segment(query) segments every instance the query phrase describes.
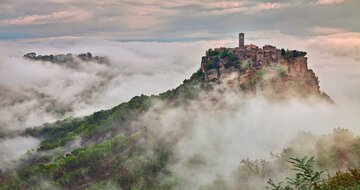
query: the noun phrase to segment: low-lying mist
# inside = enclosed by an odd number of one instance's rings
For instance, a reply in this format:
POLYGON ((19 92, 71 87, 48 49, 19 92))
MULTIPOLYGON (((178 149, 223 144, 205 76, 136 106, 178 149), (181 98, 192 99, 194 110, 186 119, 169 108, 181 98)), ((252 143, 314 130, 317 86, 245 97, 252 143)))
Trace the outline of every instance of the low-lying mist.
POLYGON ((7 168, 11 166, 11 161, 12 161, 18 158, 22 155, 26 153, 27 151, 38 147, 39 143, 39 140, 31 137, 26 137, 16 136, 18 137, 0 139, 0 156, 1 154, 0 158, 0 171, 5 168, 7 168))
MULTIPOLYGON (((306 132, 311 134, 315 137, 330 133, 337 127, 343 127, 359 133, 358 125, 360 120, 356 115, 360 114, 360 109, 356 109, 347 105, 335 105, 323 102, 310 98, 305 100, 291 99, 280 101, 272 101, 261 95, 254 97, 244 96, 241 92, 232 90, 215 90, 201 93, 199 97, 185 105, 164 110, 162 103, 157 104, 145 115, 143 119, 155 136, 171 146, 174 152, 174 158, 169 167, 172 172, 183 180, 182 189, 196 189, 210 183, 220 175, 226 178, 230 177, 244 159, 256 160, 258 159, 271 160, 274 154, 281 153, 284 148, 299 146, 295 148, 298 156, 311 156, 317 154, 313 151, 316 141, 301 142, 300 138, 296 139, 298 135, 306 132)), ((267 181, 263 179, 258 181, 253 181, 255 187, 263 188, 267 181)), ((283 176, 284 172, 277 175, 283 176)))
MULTIPOLYGON (((229 181, 242 159, 273 159, 272 154, 281 153, 286 147, 295 147, 298 155, 314 154, 314 141, 298 138, 300 134, 309 133, 311 138, 318 138, 338 127, 348 129, 356 134, 360 134, 360 107, 359 92, 360 80, 358 56, 352 53, 348 56, 343 51, 340 57, 334 47, 327 53, 328 46, 337 44, 328 39, 326 48, 319 43, 325 39, 341 38, 343 37, 330 35, 304 40, 293 37, 271 32, 264 35, 252 34, 257 38, 251 42, 268 43, 269 38, 278 40, 276 45, 286 48, 289 42, 293 42, 289 48, 308 51, 309 65, 319 77, 321 89, 332 97, 336 104, 332 105, 310 99, 305 101, 297 99, 290 99, 283 101, 270 101, 260 94, 255 97, 248 97, 235 90, 221 91, 213 91, 201 93, 198 99, 193 100, 182 106, 166 108, 163 102, 156 103, 141 119, 141 124, 147 126, 150 132, 173 148, 174 156, 168 168, 183 180, 182 189, 196 189, 210 183, 220 176, 229 181)), ((80 40, 76 42, 69 41, 64 44, 61 39, 45 43, 5 43, 0 49, 4 54, 0 60, 0 168, 38 145, 38 139, 17 136, 11 134, 29 127, 71 116, 83 116, 102 109, 108 109, 139 94, 156 94, 175 87, 199 67, 201 57, 208 48, 234 44, 233 40, 223 40, 208 42, 179 43, 137 42, 104 42, 80 40), (80 63, 76 69, 44 62, 34 62, 21 58, 27 52, 34 52, 38 54, 81 53, 90 52, 94 55, 110 57, 110 65, 101 65, 94 63, 80 63)), ((348 43, 343 49, 350 48, 351 52, 358 51, 357 44, 348 43)), ((256 180, 251 183, 264 187, 264 181, 256 180)))
POLYGON ((125 43, 95 40, 83 40, 59 39, 46 42, 30 43, 1 42, 3 54, 0 59, 0 134, 20 130, 47 122, 52 122, 59 119, 87 115, 102 109, 108 109, 130 99, 134 96, 141 94, 157 94, 171 88, 175 87, 197 69, 201 55, 206 49, 208 44, 218 44, 218 42, 173 43, 141 42, 131 42, 125 43), (72 53, 76 54, 90 52, 95 56, 104 56, 109 58, 110 64, 100 64, 96 62, 84 62, 80 60, 76 63, 55 64, 50 62, 32 61, 28 59, 24 59, 23 55, 32 51, 39 55, 62 54, 72 53))

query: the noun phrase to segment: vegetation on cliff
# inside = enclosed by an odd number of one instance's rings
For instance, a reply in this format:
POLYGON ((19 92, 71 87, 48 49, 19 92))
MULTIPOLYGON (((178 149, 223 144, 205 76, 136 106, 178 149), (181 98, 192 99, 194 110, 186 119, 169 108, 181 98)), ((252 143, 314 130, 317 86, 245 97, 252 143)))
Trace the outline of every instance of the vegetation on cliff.
POLYGON ((281 54, 285 59, 289 60, 299 57, 305 57, 307 53, 302 51, 292 50, 286 50, 286 51, 283 49, 281 49, 281 54))
POLYGON ((221 63, 222 61, 225 62, 224 67, 227 69, 233 66, 239 68, 240 68, 241 63, 236 56, 232 52, 227 49, 218 49, 212 50, 214 49, 210 49, 206 51, 206 56, 208 59, 206 63, 205 64, 205 69, 208 70, 214 69, 218 69, 221 67, 221 63))
POLYGON ((96 62, 102 64, 108 64, 109 62, 108 58, 107 57, 95 56, 88 52, 89 53, 84 53, 76 55, 68 53, 70 54, 44 55, 36 55, 36 53, 28 53, 24 55, 24 58, 31 60, 38 61, 46 61, 54 63, 59 64, 73 63, 76 62, 76 59, 80 59, 81 61, 88 62, 96 62))

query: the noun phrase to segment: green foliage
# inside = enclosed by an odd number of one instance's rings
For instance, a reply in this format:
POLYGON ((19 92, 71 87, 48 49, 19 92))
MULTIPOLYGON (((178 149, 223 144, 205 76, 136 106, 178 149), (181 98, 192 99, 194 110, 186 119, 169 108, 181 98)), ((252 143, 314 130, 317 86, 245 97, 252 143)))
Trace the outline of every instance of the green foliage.
POLYGON ((329 175, 329 179, 327 181, 326 186, 330 189, 360 189, 360 170, 356 169, 349 169, 349 170, 345 172, 339 171, 336 172, 336 175, 331 177, 329 175))
POLYGON ((179 100, 185 102, 193 99, 197 97, 199 92, 200 92, 202 83, 204 79, 198 79, 196 80, 188 80, 184 81, 184 83, 177 88, 176 87, 176 91, 175 95, 178 99, 179 100))
POLYGON ((39 150, 48 150, 63 146, 81 136, 85 140, 89 138, 98 138, 115 129, 119 131, 119 122, 123 127, 124 132, 129 124, 139 114, 147 110, 151 105, 151 101, 150 97, 143 95, 133 97, 129 102, 123 103, 109 110, 96 112, 89 116, 81 118, 70 118, 60 121, 58 121, 53 124, 44 124, 43 126, 32 128, 28 128, 25 132, 25 134, 37 137, 42 139, 39 150))
POLYGON ((42 150, 52 149, 61 146, 65 145, 68 142, 75 139, 76 135, 72 132, 75 130, 85 123, 85 120, 80 118, 69 118, 62 121, 58 121, 51 125, 49 124, 45 124, 42 126, 35 128, 30 128, 26 129, 25 133, 36 137, 40 137, 43 138, 39 149, 42 150))
POLYGON ((215 56, 216 56, 220 53, 217 51, 215 51, 211 49, 208 49, 206 52, 206 56, 210 56, 208 57, 215 56))
POLYGON ((286 55, 286 53, 285 49, 281 49, 281 55, 284 56, 286 55))
POLYGON ((205 65, 205 68, 206 70, 217 69, 220 67, 217 61, 216 61, 212 59, 210 59, 210 61, 209 59, 205 65))
POLYGON ((235 62, 237 59, 235 55, 228 50, 226 49, 222 50, 219 52, 219 58, 221 59, 225 59, 225 58, 229 60, 231 62, 235 62))
POLYGON ((202 70, 203 69, 198 69, 197 72, 193 73, 191 77, 190 76, 190 80, 203 80, 204 78, 204 74, 202 70))
POLYGON ((74 187, 88 187, 94 189, 106 189, 109 187, 115 187, 126 189, 136 188, 141 189, 166 189, 177 184, 176 178, 157 178, 158 173, 167 172, 165 168, 171 153, 168 149, 160 144, 153 144, 157 141, 147 141, 146 145, 140 142, 144 134, 144 129, 126 137, 122 135, 118 135, 111 139, 100 143, 76 149, 66 155, 57 158, 51 161, 32 161, 28 160, 18 171, 18 175, 13 176, 6 180, 6 183, 0 185, 0 189, 24 189, 29 185, 35 188, 40 186, 39 180, 43 180, 47 181, 57 188, 66 189, 70 189, 74 187), (106 181, 112 181, 118 183, 101 183, 106 181), (148 146, 158 147, 150 150, 149 151, 148 146))
POLYGON ((271 179, 268 181, 268 185, 271 185, 267 188, 269 189, 276 190, 321 190, 323 186, 323 182, 320 177, 323 172, 324 171, 315 171, 313 167, 314 167, 314 157, 305 157, 301 158, 290 158, 290 159, 289 163, 292 164, 293 168, 292 168, 296 173, 295 172, 295 177, 291 178, 287 178, 286 182, 280 182, 279 184, 275 184, 271 179), (283 187, 282 183, 286 185, 283 187))
POLYGON ((159 98, 163 100, 167 100, 174 96, 174 95, 176 92, 176 90, 174 89, 170 90, 168 90, 165 92, 159 94, 159 98))
POLYGON ((260 70, 259 70, 253 75, 249 81, 249 87, 253 87, 259 82, 263 82, 263 78, 264 76, 267 72, 266 70, 262 69, 260 70))
POLYGON ((313 169, 314 163, 314 157, 306 158, 308 157, 304 157, 300 159, 298 158, 290 158, 289 164, 290 163, 294 166, 293 170, 297 172, 295 175, 296 177, 292 179, 290 177, 288 180, 289 184, 290 184, 300 189, 318 189, 319 187, 320 181, 320 177, 323 172, 324 171, 316 171, 313 169))
POLYGON ((90 187, 85 190, 122 190, 122 188, 118 186, 115 182, 99 182, 94 184, 90 187))
POLYGON ((234 66, 238 68, 241 68, 241 64, 242 64, 238 59, 235 54, 234 54, 228 49, 224 49, 218 49, 214 50, 210 49, 206 52, 207 59, 208 59, 205 65, 205 69, 208 70, 215 69, 219 69, 220 67, 220 60, 226 60, 226 63, 224 64, 225 68, 230 68, 228 67, 234 66))
POLYGON ((346 172, 338 171, 335 176, 330 176, 326 179, 321 179, 321 175, 324 171, 317 171, 313 170, 315 161, 313 157, 305 157, 301 158, 290 158, 289 164, 291 163, 295 172, 295 177, 290 178, 289 176, 285 181, 276 184, 273 180, 269 179, 267 183, 269 185, 266 189, 277 190, 355 190, 360 189, 360 171, 357 169, 350 169, 346 172))
POLYGON ((302 57, 306 56, 307 53, 302 51, 292 50, 286 50, 285 54, 282 50, 281 52, 282 56, 283 56, 287 59, 290 60, 298 57, 302 57))
POLYGON ((258 71, 257 71, 255 75, 257 79, 262 80, 263 76, 267 73, 267 71, 263 69, 258 71))
POLYGON ((29 186, 39 189, 44 189, 41 181, 45 181, 53 187, 62 189, 79 188, 106 189, 112 187, 116 187, 124 189, 146 189, 150 190, 169 189, 179 184, 179 179, 165 168, 171 155, 170 147, 159 144, 157 140, 149 136, 145 129, 132 125, 135 120, 151 106, 153 100, 158 98, 168 101, 175 99, 185 101, 195 98, 202 87, 204 80, 204 74, 199 69, 192 77, 177 88, 158 95, 149 97, 144 95, 134 97, 128 102, 123 103, 109 110, 97 112, 89 116, 78 118, 70 118, 50 124, 45 124, 41 126, 27 129, 25 134, 37 137, 42 139, 39 150, 23 158, 15 174, 11 171, 4 173, 5 178, 0 174, 0 189, 25 189, 29 186), (77 139, 81 140, 82 147, 66 152, 67 146, 77 139), (158 148, 149 148, 149 146, 158 148), (1 179, 5 179, 3 183, 1 179))

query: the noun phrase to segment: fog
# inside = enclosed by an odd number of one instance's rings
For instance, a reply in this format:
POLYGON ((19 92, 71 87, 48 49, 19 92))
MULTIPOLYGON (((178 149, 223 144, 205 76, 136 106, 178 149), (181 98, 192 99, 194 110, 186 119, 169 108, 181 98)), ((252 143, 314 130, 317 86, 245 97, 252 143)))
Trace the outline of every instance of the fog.
POLYGON ((29 137, 21 137, 19 136, 14 138, 10 138, 0 139, 0 169, 6 168, 10 166, 12 160, 16 159, 25 153, 33 148, 38 146, 39 142, 37 139, 29 137))
MULTIPOLYGON (((315 136, 319 136, 333 132, 334 128, 341 127, 349 129, 354 132, 359 132, 360 119, 356 116, 360 114, 360 110, 348 105, 342 107, 324 102, 311 98, 305 100, 293 99, 281 101, 270 101, 261 95, 254 97, 246 97, 239 92, 220 85, 221 93, 217 90, 202 93, 198 99, 192 101, 187 105, 168 109, 164 109, 161 104, 157 105, 143 118, 146 124, 152 123, 150 129, 157 137, 173 147, 174 153, 174 159, 170 167, 171 171, 184 180, 181 189, 197 189, 202 185, 210 183, 219 175, 229 178, 238 167, 241 160, 248 159, 254 160, 259 159, 271 160, 271 155, 279 153, 291 143, 300 156, 313 156, 317 153, 313 151, 315 139, 307 144, 298 139, 294 140, 301 132, 309 132, 315 136)), ((256 181, 257 185, 263 187, 265 181, 256 181)))
MULTIPOLYGON (((144 116, 143 120, 155 119, 157 125, 151 128, 159 138, 172 143, 174 147, 176 160, 170 165, 170 169, 187 181, 187 188, 194 189, 213 180, 218 173, 228 177, 239 164, 240 160, 247 158, 256 159, 269 159, 271 152, 279 152, 301 131, 310 131, 317 135, 329 133, 333 128, 342 127, 359 134, 360 114, 360 90, 359 35, 351 33, 331 34, 302 39, 274 31, 260 31, 247 34, 249 40, 245 43, 254 43, 260 45, 273 44, 281 48, 297 49, 307 51, 309 68, 313 69, 319 78, 321 89, 331 96, 337 105, 322 104, 312 100, 301 102, 295 99, 279 103, 270 102, 261 96, 246 98, 239 92, 231 90, 221 94, 215 91, 204 94, 187 106, 163 110, 161 103, 144 116), (198 168, 190 168, 186 165, 191 158, 198 156, 205 159, 205 165, 198 168), (210 101, 213 96, 218 102, 210 101)), ((16 132, 20 132, 28 127, 72 116, 83 116, 98 110, 110 108, 137 95, 143 94, 150 95, 159 93, 177 86, 199 68, 201 58, 206 49, 222 46, 234 46, 238 43, 233 39, 224 39, 212 41, 180 42, 163 43, 159 42, 121 42, 91 39, 60 38, 43 41, 0 42, 0 102, 0 147, 4 147, 0 157, 0 164, 15 159, 28 150, 37 147, 39 141, 25 137, 5 137, 16 132), (64 53, 84 53, 89 52, 97 56, 108 56, 110 65, 80 62, 78 67, 70 67, 44 62, 36 62, 24 59, 21 56, 30 51, 42 55, 64 53)))
POLYGON ((108 109, 128 100, 138 94, 157 94, 170 88, 174 88, 198 68, 200 57, 209 44, 218 44, 218 42, 172 43, 167 44, 152 42, 145 43, 136 42, 126 43, 103 41, 93 41, 79 40, 74 42, 70 39, 33 43, 5 43, 2 47, 7 54, 3 55, 0 60, 0 116, 0 131, 4 132, 17 130, 71 116, 83 116, 102 109, 108 109), (109 65, 92 62, 81 62, 75 67, 52 63, 27 60, 21 56, 28 52, 35 52, 41 55, 68 53, 79 53, 90 52, 94 55, 105 56, 111 60, 109 65))

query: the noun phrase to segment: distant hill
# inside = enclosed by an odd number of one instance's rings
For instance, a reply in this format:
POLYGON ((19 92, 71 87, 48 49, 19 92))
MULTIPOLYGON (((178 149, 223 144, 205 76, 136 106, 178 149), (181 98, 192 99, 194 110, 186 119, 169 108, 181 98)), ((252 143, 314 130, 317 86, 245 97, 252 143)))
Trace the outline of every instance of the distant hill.
POLYGON ((35 61, 46 61, 58 64, 68 64, 75 63, 80 61, 87 62, 95 62, 101 64, 109 64, 109 61, 107 57, 96 56, 92 56, 92 54, 91 53, 73 54, 69 53, 67 54, 47 55, 38 55, 35 53, 28 53, 24 55, 24 58, 35 61))

